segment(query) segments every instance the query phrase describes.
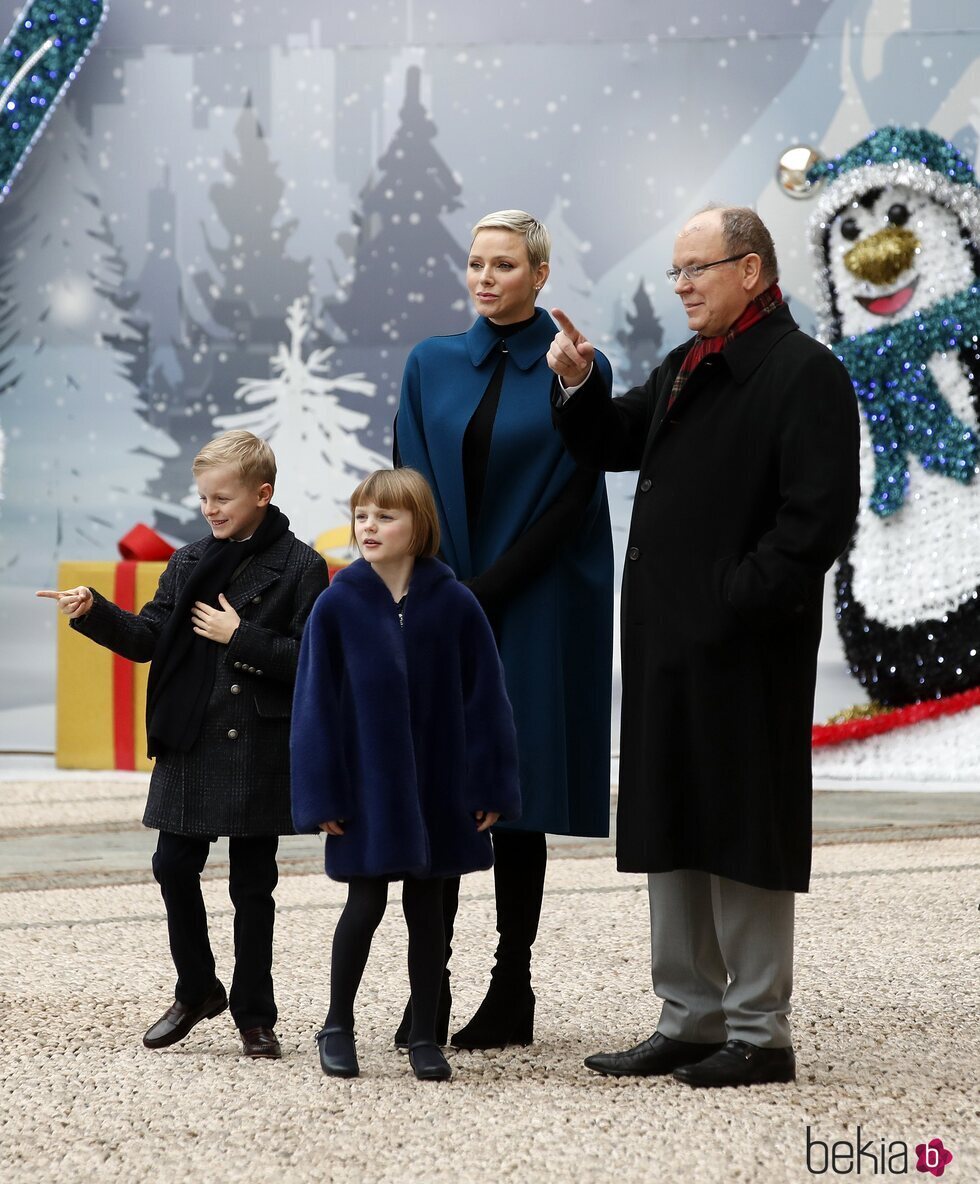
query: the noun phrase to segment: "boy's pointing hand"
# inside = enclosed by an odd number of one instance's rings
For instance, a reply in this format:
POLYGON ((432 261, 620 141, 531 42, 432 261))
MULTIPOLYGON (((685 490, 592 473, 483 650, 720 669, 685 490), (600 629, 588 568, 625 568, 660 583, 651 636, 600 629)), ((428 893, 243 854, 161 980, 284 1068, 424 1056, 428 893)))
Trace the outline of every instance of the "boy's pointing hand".
POLYGON ((91 609, 94 602, 94 598, 91 591, 88 587, 81 586, 71 589, 62 591, 52 590, 39 590, 34 594, 38 597, 56 600, 60 612, 72 619, 83 616, 91 609))

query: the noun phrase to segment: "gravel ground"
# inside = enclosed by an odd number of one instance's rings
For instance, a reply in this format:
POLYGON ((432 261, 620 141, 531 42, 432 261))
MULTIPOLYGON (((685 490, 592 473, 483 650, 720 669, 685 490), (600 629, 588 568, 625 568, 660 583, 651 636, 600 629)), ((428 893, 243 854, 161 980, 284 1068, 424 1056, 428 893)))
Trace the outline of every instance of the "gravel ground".
MULTIPOLYGON (((906 1146, 908 1179, 927 1179, 916 1171, 915 1145, 938 1137, 955 1155, 944 1176, 952 1182, 980 1180, 980 1005, 977 990, 980 841, 969 835, 906 841, 833 843, 816 848, 812 892, 799 898, 794 1026, 799 1072, 797 1084, 722 1091, 694 1091, 668 1079, 603 1079, 581 1067, 588 1052, 628 1046, 653 1031, 659 1009, 649 981, 647 902, 643 878, 617 875, 610 855, 555 848, 535 962, 536 1042, 527 1049, 449 1055, 456 1075, 450 1084, 417 1083, 390 1038, 407 994, 406 939, 395 887, 362 986, 356 1021, 362 1077, 346 1082, 322 1077, 312 1039, 326 1008, 329 940, 345 891, 301 863, 280 882, 276 954, 282 1062, 245 1061, 228 1014, 203 1023, 181 1044, 158 1053, 143 1049, 139 1036, 173 998, 164 919, 152 881, 54 887, 19 876, 16 889, 0 892, 0 995, 5 1034, 0 1109, 0 1179, 8 1184, 167 1180, 205 1182, 485 1182, 678 1181, 689 1184, 805 1182, 815 1174, 897 1175, 906 1146), (829 1145, 836 1141, 838 1159, 825 1171, 829 1145)), ((464 1023, 483 995, 494 941, 491 876, 483 873, 464 880, 454 962, 453 1026, 464 1023)), ((0 835, 65 823, 119 822, 122 786, 91 783, 87 814, 84 793, 12 785, 0 796, 0 835)), ((220 973, 227 985, 231 969, 231 916, 226 881, 218 874, 204 883, 220 973)))

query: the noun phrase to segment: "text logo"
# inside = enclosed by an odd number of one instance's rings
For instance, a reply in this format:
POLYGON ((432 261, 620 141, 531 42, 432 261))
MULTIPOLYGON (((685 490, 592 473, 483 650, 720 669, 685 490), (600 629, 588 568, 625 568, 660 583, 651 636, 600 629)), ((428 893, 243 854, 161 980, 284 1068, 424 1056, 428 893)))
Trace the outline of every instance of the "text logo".
MULTIPOLYGON (((911 1158, 909 1145, 903 1141, 865 1138, 860 1125, 856 1127, 854 1137, 827 1141, 813 1136, 811 1126, 806 1126, 806 1170, 813 1175, 899 1176, 909 1174, 911 1158)), ((954 1157, 938 1137, 915 1145, 916 1171, 923 1173, 930 1173, 937 1178, 942 1176, 954 1157)))

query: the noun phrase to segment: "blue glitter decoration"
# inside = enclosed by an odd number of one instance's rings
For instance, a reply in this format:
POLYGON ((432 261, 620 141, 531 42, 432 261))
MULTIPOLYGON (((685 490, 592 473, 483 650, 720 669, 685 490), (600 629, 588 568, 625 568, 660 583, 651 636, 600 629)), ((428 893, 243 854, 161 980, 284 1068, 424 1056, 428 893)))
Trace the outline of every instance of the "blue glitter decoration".
POLYGON ((17 18, 0 51, 0 202, 9 192, 12 181, 92 47, 107 12, 107 0, 30 0, 17 18))
POLYGON ((831 160, 823 160, 812 167, 806 175, 811 184, 825 178, 831 182, 854 169, 881 164, 894 164, 897 160, 918 161, 956 183, 976 184, 976 176, 972 167, 951 143, 934 133, 926 130, 892 126, 882 126, 843 154, 831 160))
POLYGON ((875 478, 868 505, 883 518, 902 508, 909 481, 909 456, 915 454, 924 468, 964 483, 974 480, 980 458, 980 445, 975 434, 952 411, 929 371, 928 362, 933 355, 973 346, 980 335, 980 287, 974 285, 901 322, 832 344, 832 349, 848 369, 868 424, 874 454, 875 478))

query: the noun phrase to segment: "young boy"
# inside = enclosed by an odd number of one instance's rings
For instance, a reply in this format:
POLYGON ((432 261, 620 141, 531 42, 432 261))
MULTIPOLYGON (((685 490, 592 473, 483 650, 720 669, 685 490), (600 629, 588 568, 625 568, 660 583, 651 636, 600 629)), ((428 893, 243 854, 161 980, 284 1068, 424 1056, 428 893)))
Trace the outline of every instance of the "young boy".
POLYGON ((210 535, 177 551, 170 560, 152 601, 132 615, 87 587, 37 593, 56 600, 73 628, 132 661, 151 661, 147 699, 148 753, 156 758, 143 824, 160 832, 152 868, 165 902, 171 951, 177 974, 174 1003, 143 1037, 145 1047, 162 1048, 182 1040, 198 1022, 230 1008, 247 1057, 280 1058, 271 968, 279 834, 292 833, 288 752, 292 694, 304 621, 329 578, 324 560, 289 531, 287 518, 271 503, 276 475, 276 461, 269 444, 246 431, 230 431, 210 442, 197 454, 192 468, 210 535), (229 997, 216 975, 199 879, 212 843, 220 835, 230 836, 229 892, 234 906, 235 968, 229 997))

